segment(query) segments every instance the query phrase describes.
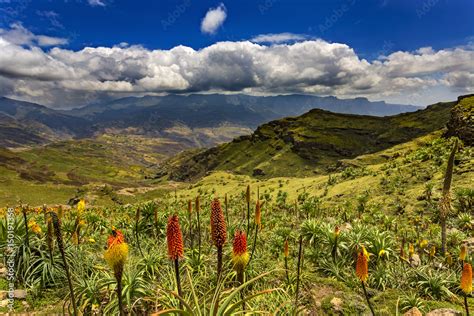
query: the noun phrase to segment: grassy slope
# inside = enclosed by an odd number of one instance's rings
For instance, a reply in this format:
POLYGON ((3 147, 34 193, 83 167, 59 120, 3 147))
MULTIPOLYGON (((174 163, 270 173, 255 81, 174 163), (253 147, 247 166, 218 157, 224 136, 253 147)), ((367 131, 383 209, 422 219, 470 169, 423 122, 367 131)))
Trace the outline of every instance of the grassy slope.
POLYGON ((434 131, 444 127, 449 118, 450 110, 454 103, 439 103, 420 111, 388 117, 378 117, 338 114, 320 110, 313 110, 301 116, 294 118, 287 118, 262 125, 250 136, 238 138, 233 141, 191 156, 182 156, 168 162, 164 169, 169 171, 171 179, 186 180, 199 178, 211 170, 231 170, 238 174, 252 175, 255 169, 261 169, 267 178, 278 176, 305 176, 312 172, 317 173, 325 172, 340 159, 352 158, 364 154, 376 152, 434 131))
MULTIPOLYGON (((424 138, 377 151, 377 147, 387 147, 401 139, 409 138, 418 133, 424 134, 438 126, 443 126, 449 116, 449 109, 452 104, 441 103, 432 106, 427 110, 385 118, 336 114, 318 110, 309 112, 298 119, 292 118, 277 121, 261 126, 251 139, 245 138, 219 146, 219 154, 212 156, 209 160, 225 158, 224 162, 215 169, 219 170, 196 184, 194 192, 199 187, 210 189, 215 185, 226 184, 218 190, 234 191, 239 184, 250 182, 261 184, 262 191, 277 192, 283 185, 292 199, 304 189, 322 195, 328 181, 328 173, 321 175, 314 172, 339 160, 339 167, 329 172, 335 175, 349 165, 367 165, 370 172, 377 172, 387 161, 386 156, 405 148, 414 150, 419 142, 425 142, 424 138), (339 154, 331 148, 312 147, 295 149, 293 143, 285 143, 281 137, 290 128, 296 142, 337 145, 338 150, 352 150, 362 154, 357 158, 339 154), (263 182, 248 176, 256 166, 264 169, 267 175, 281 175, 263 182), (378 134, 367 145, 367 134, 374 131, 378 134), (228 169, 244 175, 233 175, 227 172, 228 169), (303 156, 316 156, 306 160, 303 156), (366 151, 376 151, 372 155, 366 151), (349 134, 355 135, 348 139, 349 134)), ((153 139, 136 136, 104 135, 95 140, 67 141, 29 150, 13 152, 5 150, 0 150, 0 203, 13 203, 19 200, 37 205, 44 203, 47 196, 49 203, 65 203, 81 189, 97 204, 112 205, 110 193, 103 192, 104 183, 112 188, 113 195, 118 192, 121 202, 131 202, 154 198, 166 190, 171 190, 172 186, 168 183, 145 180, 146 176, 153 175, 155 164, 183 149, 182 145, 163 139, 153 139)), ((382 181, 382 175, 345 179, 327 188, 327 198, 341 194, 350 194, 351 190, 358 194, 382 181)), ((189 152, 184 152, 171 162, 178 166, 190 156, 189 152)))
MULTIPOLYGON (((430 134, 376 153, 363 155, 351 160, 344 161, 348 166, 345 171, 332 173, 328 175, 315 175, 302 178, 298 177, 278 177, 270 179, 261 180, 245 175, 237 175, 222 171, 213 172, 196 183, 188 186, 180 192, 182 196, 191 198, 201 192, 215 192, 216 195, 221 196, 241 191, 249 184, 254 188, 259 187, 262 194, 268 193, 275 199, 279 190, 288 193, 288 200, 294 200, 303 192, 322 197, 323 203, 334 204, 357 197, 368 190, 373 204, 380 204, 387 208, 396 207, 397 203, 401 203, 406 206, 407 210, 414 210, 421 203, 416 199, 422 195, 427 182, 433 182, 435 190, 440 190, 444 173, 444 162, 434 162, 433 158, 422 161, 416 158, 424 153, 442 148, 446 149, 444 155, 449 152, 449 142, 440 140, 441 131, 430 134), (401 173, 410 175, 407 177, 400 177, 401 173), (330 184, 329 178, 333 179, 334 183, 330 184), (403 189, 403 195, 398 194, 403 189)), ((461 164, 456 168, 453 180, 453 188, 472 188, 472 174, 474 170, 474 159, 472 147, 466 147, 460 154, 461 164)))
MULTIPOLYGON (((175 153, 186 148, 179 144, 166 139, 158 139, 144 138, 136 136, 104 135, 96 139, 88 139, 72 141, 65 141, 31 149, 13 152, 5 149, 0 150, 0 202, 5 203, 13 203, 21 199, 25 202, 36 204, 43 204, 47 199, 49 203, 66 203, 75 193, 80 188, 94 192, 105 184, 115 188, 146 186, 148 182, 145 177, 153 174, 151 168, 167 156, 175 153)), ((110 203, 110 197, 97 197, 99 203, 110 203)))
MULTIPOLYGON (((222 171, 217 171, 205 177, 195 184, 179 184, 180 189, 178 193, 180 199, 186 199, 212 192, 221 197, 226 193, 233 196, 244 191, 246 186, 250 183, 253 194, 258 186, 262 194, 275 201, 279 191, 288 193, 287 202, 291 203, 303 192, 319 196, 325 207, 334 206, 335 213, 348 201, 356 203, 356 197, 369 190, 369 207, 381 214, 395 216, 398 205, 403 205, 407 216, 396 217, 405 223, 410 221, 411 215, 423 209, 424 204, 419 199, 423 194, 426 183, 432 183, 434 187, 434 198, 439 198, 447 156, 452 142, 439 137, 445 132, 440 130, 374 153, 367 153, 351 159, 344 159, 340 171, 334 171, 329 175, 309 175, 305 177, 288 176, 271 179, 256 179, 246 175, 237 175, 222 171)), ((0 153, 0 164, 8 158, 10 164, 20 163, 22 158, 28 162, 38 158, 38 166, 49 164, 48 167, 58 171, 55 177, 59 177, 63 159, 57 162, 44 156, 55 155, 78 151, 76 164, 87 170, 83 174, 125 184, 123 179, 130 179, 130 183, 134 183, 134 176, 139 175, 130 167, 138 162, 128 160, 126 153, 132 147, 122 147, 121 155, 109 158, 110 151, 118 148, 106 147, 100 150, 105 157, 98 155, 97 144, 86 143, 81 145, 76 144, 58 148, 47 148, 45 152, 37 157, 38 152, 0 153), (121 168, 126 173, 100 173, 101 167, 111 163, 121 168), (97 162, 90 165, 93 160, 97 162)), ((354 303, 365 304, 359 292, 347 288, 341 283, 329 278, 321 278, 311 286, 314 300, 309 303, 316 307, 316 302, 323 304, 315 313, 332 312, 330 301, 333 297, 343 297, 345 302, 344 310, 347 315, 356 313, 351 307, 354 303)), ((69 198, 73 192, 67 191, 68 186, 59 183, 56 190, 54 184, 40 184, 33 190, 31 185, 24 187, 24 182, 19 182, 15 192, 23 197, 37 200, 39 205, 45 197, 50 204, 69 198)), ((472 177, 474 170, 474 151, 472 147, 462 147, 459 152, 453 178, 453 191, 459 188, 473 188, 472 177)), ((380 292, 372 299, 378 309, 386 311, 382 315, 393 315, 401 292, 393 288, 384 292, 380 292)), ((155 191, 150 191, 134 195, 133 200, 146 200, 163 197, 162 187, 157 186, 155 191)), ((428 308, 447 307, 462 308, 459 304, 431 300, 425 302, 428 308)), ((264 234, 272 217, 277 216, 269 214, 264 208, 263 215, 264 234)), ((400 121, 409 126, 416 126, 421 122, 400 117, 400 121)), ((18 176, 15 170, 7 170, 6 179, 12 179, 18 176)), ((96 199, 95 204, 106 203, 105 199, 96 199)), ((119 146, 120 141, 110 139, 114 146, 119 146)), ((439 115, 439 121, 444 120, 444 115, 439 115)), ((2 168, 1 179, 5 176, 2 168)), ((387 133, 394 132, 387 128, 387 133)), ((470 299, 471 306, 474 301, 470 299)))
MULTIPOLYGON (((216 190, 214 194, 221 197, 228 192, 231 201, 244 192, 247 185, 251 185, 253 197, 258 186, 262 195, 270 194, 274 203, 279 190, 288 192, 287 202, 291 204, 302 192, 320 196, 325 208, 330 209, 334 206, 334 217, 340 216, 338 207, 343 207, 346 201, 356 202, 356 197, 366 190, 370 190, 368 208, 382 215, 394 216, 397 199, 406 206, 404 216, 395 217, 402 225, 410 225, 411 215, 417 213, 424 204, 417 198, 423 194, 426 181, 434 184, 434 198, 439 197, 447 158, 452 142, 439 137, 445 131, 438 131, 430 134, 376 153, 364 155, 344 162, 348 166, 345 171, 331 174, 331 178, 335 179, 333 184, 328 185, 329 175, 316 175, 303 178, 283 177, 266 180, 259 180, 243 175, 235 175, 220 171, 215 172, 193 185, 182 184, 178 194, 179 201, 184 201, 199 195, 210 198, 206 193, 216 190), (429 181, 425 178, 429 174, 429 181)), ((314 314, 335 313, 330 301, 335 297, 343 299, 343 313, 349 315, 358 313, 357 307, 365 307, 365 302, 358 288, 350 288, 341 282, 329 277, 319 277, 315 280, 311 275, 313 267, 309 256, 305 261, 306 281, 314 282, 304 288, 306 303, 314 314)), ((474 152, 472 147, 463 147, 458 154, 453 180, 453 192, 458 188, 473 188, 471 180, 474 169, 474 152)), ((270 256, 271 246, 275 242, 275 219, 282 215, 268 213, 270 208, 264 207, 262 217, 263 224, 262 237, 273 236, 266 244, 266 254, 270 259, 255 258, 254 265, 255 271, 267 271, 274 265, 278 266, 281 262, 270 256)), ((399 299, 405 293, 396 289, 389 289, 385 291, 376 291, 372 301, 381 315, 394 315, 399 299)), ((447 307, 463 310, 459 301, 438 301, 425 298, 424 305, 426 310, 447 307)), ((166 196, 157 192, 147 192, 136 199, 147 199, 160 198, 165 216, 170 211, 166 196)), ((49 297, 43 302, 34 303, 51 309, 52 302, 61 298, 49 297)), ((240 208, 231 208, 231 217, 235 222, 240 216, 240 208)), ((117 217, 123 217, 123 221, 128 222, 133 218, 133 212, 125 219, 124 215, 117 211, 117 217)), ((279 230, 288 229, 296 231, 294 227, 281 228, 281 220, 277 226, 279 230)), ((178 209, 184 218, 185 202, 178 209)), ((296 257, 296 247, 293 242, 292 259, 296 257)), ((105 238, 102 234, 93 236, 98 240, 105 238)), ((203 217, 208 218, 207 208, 203 217)), ((135 247, 134 257, 139 256, 135 247)), ((121 222, 114 217, 112 222, 121 222)), ((55 310, 60 312, 60 303, 55 310)), ((205 242, 205 249, 210 249, 205 242)), ((470 299, 471 307, 474 300, 470 299)), ((154 243, 153 250, 157 247, 154 243)))

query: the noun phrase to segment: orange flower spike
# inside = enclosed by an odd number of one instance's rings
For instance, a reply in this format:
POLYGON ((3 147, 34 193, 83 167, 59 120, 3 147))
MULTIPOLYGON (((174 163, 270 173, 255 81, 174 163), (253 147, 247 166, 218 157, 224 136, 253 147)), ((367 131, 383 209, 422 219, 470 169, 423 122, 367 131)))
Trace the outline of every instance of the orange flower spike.
POLYGON ((112 234, 108 237, 107 244, 108 249, 105 251, 104 257, 107 262, 113 269, 116 274, 123 272, 123 267, 128 257, 128 245, 125 241, 124 236, 121 231, 114 228, 112 228, 112 234))
POLYGON ((234 265, 234 269, 238 272, 242 272, 249 261, 249 254, 247 250, 247 240, 246 236, 244 232, 237 230, 235 234, 233 242, 233 247, 232 260, 234 265))
POLYGON ((468 253, 467 245, 466 244, 462 244, 460 249, 459 260, 464 261, 465 261, 468 253))
POLYGON ((173 215, 169 217, 167 228, 167 237, 168 253, 168 257, 172 260, 180 259, 183 258, 184 250, 183 240, 178 215, 173 215))
POLYGON ((255 222, 257 226, 261 229, 261 207, 260 202, 258 199, 256 203, 255 216, 255 222))
POLYGON ((188 214, 191 214, 192 212, 192 201, 190 200, 188 200, 188 214))
POLYGON ((461 278, 460 287, 465 294, 468 295, 472 292, 472 268, 471 264, 467 263, 464 263, 461 278))
POLYGON ((211 234, 213 242, 216 247, 221 247, 225 244, 227 237, 226 224, 224 216, 221 205, 218 199, 216 197, 211 203, 211 222, 210 220, 211 228, 211 234))
POLYGON ((246 202, 249 203, 250 203, 250 197, 251 199, 250 195, 251 195, 250 189, 250 185, 248 185, 246 191, 245 198, 246 196, 246 202))
POLYGON ((358 256, 356 264, 356 274, 359 279, 363 282, 366 282, 368 278, 368 263, 367 256, 365 255, 363 250, 360 250, 358 256))
POLYGON ((233 244, 233 255, 241 255, 247 252, 247 239, 245 233, 239 230, 238 229, 235 233, 233 244))
POLYGON ((284 257, 286 257, 286 259, 289 255, 289 251, 288 240, 286 239, 284 243, 284 257))
POLYGON ((112 234, 110 235, 109 236, 107 240, 107 248, 109 248, 113 246, 114 245, 123 243, 125 241, 123 233, 120 230, 116 229, 113 226, 112 230, 112 234))

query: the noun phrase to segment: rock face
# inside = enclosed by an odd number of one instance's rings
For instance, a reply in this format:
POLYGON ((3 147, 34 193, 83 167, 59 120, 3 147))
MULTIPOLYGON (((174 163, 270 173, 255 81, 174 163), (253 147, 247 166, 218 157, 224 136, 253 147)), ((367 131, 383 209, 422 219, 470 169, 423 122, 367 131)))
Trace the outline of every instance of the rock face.
POLYGON ((443 308, 439 309, 433 310, 427 313, 426 316, 462 316, 463 314, 462 312, 452 309, 446 308, 443 308))
POLYGON ((412 308, 402 315, 405 316, 423 316, 419 309, 416 307, 414 307, 412 308))
POLYGON ((417 267, 421 264, 421 260, 418 254, 413 254, 410 259, 410 263, 413 267, 417 267))
POLYGON ((471 146, 474 145, 474 94, 470 94, 472 95, 461 96, 458 98, 458 102, 452 109, 451 113, 451 117, 447 125, 448 130, 445 136, 456 136, 463 141, 465 145, 471 146))
POLYGON ((334 310, 334 311, 338 312, 342 312, 343 310, 343 306, 342 308, 343 302, 343 300, 337 297, 334 297, 330 302, 334 310))
POLYGON ((265 173, 262 169, 258 168, 255 168, 253 171, 252 175, 255 176, 264 176, 265 174, 265 173))
POLYGON ((468 246, 468 250, 470 253, 474 253, 474 237, 472 237, 462 241, 463 244, 466 244, 467 248, 468 246))

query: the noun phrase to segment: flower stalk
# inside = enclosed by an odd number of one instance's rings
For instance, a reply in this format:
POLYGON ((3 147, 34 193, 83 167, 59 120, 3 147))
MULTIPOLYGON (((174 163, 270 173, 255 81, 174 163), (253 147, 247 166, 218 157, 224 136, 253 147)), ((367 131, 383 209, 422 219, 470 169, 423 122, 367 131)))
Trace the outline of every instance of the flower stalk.
POLYGON ((439 214, 441 229, 441 253, 444 257, 446 253, 447 231, 447 218, 451 210, 451 200, 450 191, 451 187, 455 156, 457 149, 458 144, 458 140, 456 139, 449 157, 448 159, 446 172, 443 185, 442 196, 439 207, 439 214))
POLYGON ((45 223, 47 228, 46 239, 50 260, 52 266, 54 263, 54 259, 53 255, 54 249, 54 241, 53 237, 54 231, 53 224, 51 216, 47 213, 47 210, 45 206, 43 206, 44 215, 45 219, 45 223))
POLYGON ((200 262, 201 254, 201 231, 200 212, 200 200, 198 195, 195 200, 195 208, 197 219, 198 238, 198 262, 200 262))
POLYGON ((141 211, 140 207, 137 207, 135 217, 135 237, 137 242, 137 246, 141 256, 144 257, 144 256, 143 252, 141 248, 141 244, 139 236, 139 226, 141 215, 141 211))
POLYGON ((25 241, 24 239, 25 245, 28 249, 29 247, 29 233, 28 224, 27 211, 28 207, 27 205, 23 206, 22 204, 21 209, 22 213, 24 222, 25 230, 25 241))
POLYGON ((192 229, 192 201, 190 200, 188 200, 188 209, 187 207, 188 214, 189 228, 189 232, 190 246, 191 250, 193 249, 194 241, 192 229))
POLYGON ((334 230, 334 244, 332 250, 332 258, 335 264, 337 257, 338 243, 338 239, 340 234, 340 230, 339 226, 336 226, 334 230))
POLYGON ((284 252, 283 250, 284 256, 285 272, 288 285, 290 282, 289 275, 288 262, 289 252, 288 239, 286 239, 284 243, 284 252))
POLYGON ((54 230, 56 237, 58 246, 63 262, 63 266, 66 273, 66 277, 68 281, 68 285, 70 293, 71 302, 73 307, 74 316, 80 315, 78 313, 72 282, 68 264, 66 258, 65 254, 61 228, 61 223, 58 217, 55 212, 49 212, 52 219, 54 230))
POLYGON ((249 261, 249 265, 252 259, 256 248, 258 232, 261 227, 261 205, 259 200, 258 199, 256 203, 255 214, 255 228, 254 239, 251 253, 249 261))
POLYGON ((245 195, 247 206, 247 226, 246 235, 249 235, 250 227, 250 185, 248 185, 246 191, 246 195, 245 195))
POLYGON ((225 213, 227 226, 229 226, 229 222, 230 218, 228 212, 228 196, 226 192, 224 200, 225 209, 225 213))
POLYGON ((303 237, 304 236, 300 235, 299 240, 298 263, 297 261, 297 281, 295 299, 295 311, 298 305, 299 292, 300 282, 301 267, 302 263, 302 253, 303 249, 302 245, 303 241, 303 237))

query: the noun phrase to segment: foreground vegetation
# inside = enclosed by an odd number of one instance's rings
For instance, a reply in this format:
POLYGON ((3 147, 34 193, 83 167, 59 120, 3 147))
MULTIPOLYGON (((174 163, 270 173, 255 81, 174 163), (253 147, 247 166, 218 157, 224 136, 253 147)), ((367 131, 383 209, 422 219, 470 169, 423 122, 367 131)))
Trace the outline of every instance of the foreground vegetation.
MULTIPOLYGON (((370 301, 377 315, 393 315, 417 306, 423 313, 443 306, 464 311, 460 280, 463 262, 472 264, 474 216, 474 190, 471 183, 473 163, 472 147, 459 145, 454 165, 451 205, 447 219, 447 253, 441 254, 440 202, 447 163, 454 141, 433 134, 376 154, 370 154, 348 162, 341 172, 315 178, 299 179, 283 178, 259 182, 243 177, 214 175, 194 185, 186 186, 156 196, 151 201, 105 208, 86 198, 86 204, 80 203, 72 208, 50 205, 37 207, 17 206, 14 222, 15 243, 18 247, 16 259, 16 288, 27 289, 26 304, 15 300, 15 309, 49 312, 73 311, 66 274, 52 223, 51 211, 61 219, 62 238, 77 309, 86 314, 115 314, 119 312, 115 266, 109 267, 104 259, 104 245, 109 235, 123 234, 128 247, 128 259, 123 261, 122 292, 124 313, 138 314, 174 312, 189 315, 230 314, 241 310, 285 315, 294 313, 353 314, 370 314, 355 266, 358 251, 364 246, 368 254, 368 278, 365 284, 370 301), (215 242, 215 222, 211 222, 211 207, 216 196, 220 199, 227 238, 224 244, 215 242), (172 214, 177 214, 183 238, 183 252, 169 253, 169 220, 172 214), (245 259, 241 278, 236 267, 234 235, 240 236, 242 230, 246 235, 249 260, 245 259), (222 246, 222 271, 218 277, 218 244, 222 246), (182 295, 178 296, 176 265, 179 272, 182 295)), ((0 241, 3 254, 7 246, 7 221, 5 215, 0 222, 0 241)), ((474 310, 474 298, 467 295, 468 306, 474 310)), ((5 291, 8 283, 2 279, 1 285, 5 291)))

